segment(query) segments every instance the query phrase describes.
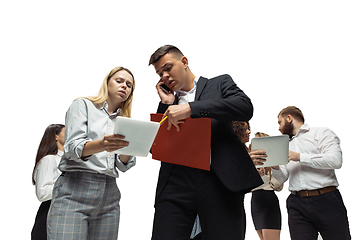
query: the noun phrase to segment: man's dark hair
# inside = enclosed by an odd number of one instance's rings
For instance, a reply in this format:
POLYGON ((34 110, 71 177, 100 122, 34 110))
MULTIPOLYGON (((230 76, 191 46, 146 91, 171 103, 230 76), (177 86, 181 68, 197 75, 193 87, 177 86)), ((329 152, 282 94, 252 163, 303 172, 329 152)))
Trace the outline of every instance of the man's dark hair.
POLYGON ((155 64, 161 57, 169 53, 169 54, 173 54, 176 58, 180 59, 183 55, 184 56, 180 50, 176 47, 172 45, 164 45, 156 50, 151 56, 149 61, 149 65, 155 64))
POLYGON ((304 117, 302 111, 298 108, 294 106, 289 106, 283 109, 282 109, 278 115, 279 118, 279 116, 286 117, 287 115, 291 115, 291 116, 299 121, 305 122, 304 117))

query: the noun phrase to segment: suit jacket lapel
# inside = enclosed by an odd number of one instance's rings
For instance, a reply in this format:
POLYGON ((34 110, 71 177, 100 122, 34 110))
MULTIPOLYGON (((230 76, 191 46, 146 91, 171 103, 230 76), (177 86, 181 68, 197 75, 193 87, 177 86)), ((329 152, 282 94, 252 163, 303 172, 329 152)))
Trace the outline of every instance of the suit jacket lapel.
POLYGON ((201 94, 204 89, 205 85, 206 86, 208 79, 204 78, 200 76, 200 77, 197 83, 195 97, 195 101, 198 101, 201 94))

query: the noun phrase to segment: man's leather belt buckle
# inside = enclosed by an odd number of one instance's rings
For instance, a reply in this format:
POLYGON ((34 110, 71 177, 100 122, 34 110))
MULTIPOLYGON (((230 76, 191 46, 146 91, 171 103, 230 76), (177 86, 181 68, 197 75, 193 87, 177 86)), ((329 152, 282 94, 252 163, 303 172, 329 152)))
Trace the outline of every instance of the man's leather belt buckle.
POLYGON ((291 191, 291 192, 294 196, 295 195, 302 197, 309 197, 321 195, 330 192, 335 191, 337 188, 334 186, 330 186, 328 187, 323 188, 319 189, 311 190, 291 191))

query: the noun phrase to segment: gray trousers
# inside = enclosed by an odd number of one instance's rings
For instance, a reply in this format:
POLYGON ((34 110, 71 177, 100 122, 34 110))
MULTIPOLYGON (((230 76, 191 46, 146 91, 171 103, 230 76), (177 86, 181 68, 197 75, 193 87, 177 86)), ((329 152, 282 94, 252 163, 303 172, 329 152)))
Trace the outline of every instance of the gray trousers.
POLYGON ((116 184, 116 179, 105 175, 85 172, 65 172, 59 177, 54 186, 52 202, 49 211, 47 221, 47 234, 49 240, 69 240, 73 239, 102 240, 115 240, 118 236, 120 209, 119 203, 120 199, 120 192, 116 184))

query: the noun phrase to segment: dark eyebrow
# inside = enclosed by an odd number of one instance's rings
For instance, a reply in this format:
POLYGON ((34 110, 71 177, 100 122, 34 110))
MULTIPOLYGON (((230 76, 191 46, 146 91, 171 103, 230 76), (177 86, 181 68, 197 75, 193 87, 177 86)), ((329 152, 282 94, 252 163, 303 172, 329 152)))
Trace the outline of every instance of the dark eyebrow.
POLYGON ((170 63, 166 62, 163 66, 161 66, 159 70, 156 71, 157 74, 160 70, 161 69, 165 68, 167 64, 168 65, 170 63))

